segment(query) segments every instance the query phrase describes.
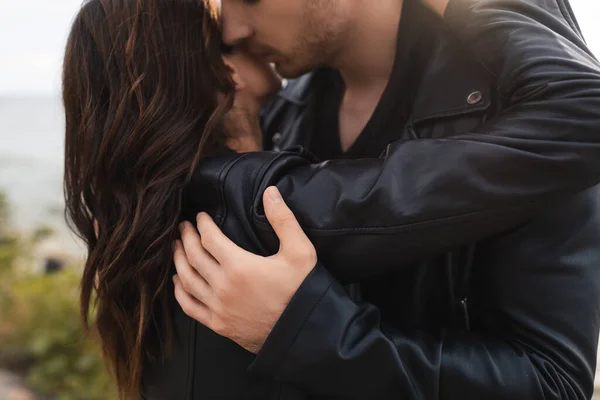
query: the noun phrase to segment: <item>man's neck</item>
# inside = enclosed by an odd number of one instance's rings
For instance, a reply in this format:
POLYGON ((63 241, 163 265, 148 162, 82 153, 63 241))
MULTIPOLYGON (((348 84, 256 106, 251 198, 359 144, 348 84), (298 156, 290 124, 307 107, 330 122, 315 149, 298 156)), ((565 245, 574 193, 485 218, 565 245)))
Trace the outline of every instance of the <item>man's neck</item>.
POLYGON ((397 41, 397 33, 404 0, 380 0, 376 1, 357 1, 355 10, 357 17, 344 47, 331 62, 331 66, 339 70, 344 80, 347 91, 356 92, 368 92, 386 85, 392 72, 396 53, 397 41))
POLYGON ((339 70, 345 84, 345 90, 339 112, 339 131, 342 150, 346 151, 356 140, 371 118, 390 79, 396 58, 398 30, 404 0, 389 0, 367 1, 356 1, 356 18, 351 33, 342 49, 338 54, 331 66, 339 70))

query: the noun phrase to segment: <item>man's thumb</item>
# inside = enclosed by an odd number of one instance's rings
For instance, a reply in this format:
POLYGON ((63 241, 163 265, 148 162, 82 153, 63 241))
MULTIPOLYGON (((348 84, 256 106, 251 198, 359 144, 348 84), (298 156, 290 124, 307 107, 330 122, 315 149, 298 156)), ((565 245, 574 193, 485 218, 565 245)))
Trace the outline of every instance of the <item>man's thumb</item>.
POLYGON ((263 201, 266 217, 273 228, 280 241, 280 251, 302 251, 303 248, 312 249, 312 245, 302 229, 293 213, 285 203, 279 191, 276 187, 273 186, 266 189, 263 196, 263 201))

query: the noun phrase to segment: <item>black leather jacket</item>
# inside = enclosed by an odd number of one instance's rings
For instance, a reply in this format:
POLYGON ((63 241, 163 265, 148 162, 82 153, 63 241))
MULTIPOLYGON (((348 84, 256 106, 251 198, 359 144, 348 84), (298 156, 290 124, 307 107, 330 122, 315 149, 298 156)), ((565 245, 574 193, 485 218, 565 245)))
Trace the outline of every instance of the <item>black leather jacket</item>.
MULTIPOLYGON (((590 187, 600 182, 600 67, 588 50, 564 0, 450 0, 441 32, 407 126, 379 159, 316 163, 300 150, 217 157, 202 162, 189 188, 186 219, 202 209, 210 212, 225 232, 241 246, 264 255, 276 251, 278 242, 262 214, 260 198, 265 187, 276 184, 317 248, 320 263, 302 285, 256 358, 189 319, 175 306, 178 341, 165 365, 149 365, 144 377, 144 391, 148 399, 285 399, 320 398, 359 399, 546 399, 589 399, 592 393, 600 315, 600 189, 590 187), (351 299, 340 283, 360 282, 362 299, 351 299), (483 94, 478 102, 466 101, 473 91, 483 94)), ((301 143, 315 116, 310 74, 288 85, 265 118, 266 130, 281 148, 301 143)))

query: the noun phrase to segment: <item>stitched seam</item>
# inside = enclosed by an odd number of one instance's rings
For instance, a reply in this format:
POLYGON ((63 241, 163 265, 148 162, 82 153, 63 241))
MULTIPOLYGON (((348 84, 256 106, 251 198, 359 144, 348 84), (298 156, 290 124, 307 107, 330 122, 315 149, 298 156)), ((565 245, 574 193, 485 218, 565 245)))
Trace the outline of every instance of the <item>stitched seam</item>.
POLYGON ((318 305, 320 305, 324 297, 329 291, 331 287, 331 282, 322 294, 317 302, 313 307, 310 312, 305 318, 302 323, 300 329, 295 334, 293 339, 287 348, 283 357, 280 362, 280 365, 284 364, 289 354, 290 350, 297 340, 300 334, 302 329, 310 317, 311 317, 318 305))
MULTIPOLYGON (((520 208, 524 205, 520 204, 503 208, 499 208, 491 210, 487 210, 468 213, 450 217, 443 217, 435 219, 423 221, 419 221, 402 225, 365 227, 343 228, 324 229, 314 228, 303 228, 307 232, 322 233, 334 235, 341 234, 362 233, 400 233, 406 230, 412 230, 425 229, 432 225, 437 225, 442 226, 467 217, 478 215, 482 215, 493 214, 520 208)), ((255 221, 260 229, 269 229, 270 225, 266 222, 262 220, 255 221)), ((536 201, 525 204, 531 205, 540 204, 544 201, 536 201)))
POLYGON ((450 15, 450 19, 456 19, 456 13, 465 14, 464 5, 460 1, 456 1, 454 2, 450 2, 446 10, 444 17, 442 20, 447 28, 447 32, 453 36, 460 44, 473 58, 476 61, 498 82, 498 77, 482 60, 476 52, 471 49, 472 44, 472 40, 465 39, 456 33, 455 28, 452 23, 447 19, 448 15, 450 15), (463 7, 462 11, 460 8, 456 10, 457 7, 463 7))
POLYGON ((225 185, 227 177, 234 165, 242 159, 246 157, 250 153, 247 153, 233 160, 228 162, 221 171, 219 175, 219 188, 218 186, 220 200, 223 205, 223 211, 217 224, 221 229, 226 218, 228 213, 228 203, 225 194, 225 185))
MULTIPOLYGON (((263 184, 264 179, 271 166, 276 162, 285 157, 291 157, 298 156, 298 154, 286 151, 284 151, 279 153, 272 159, 263 165, 259 171, 257 175, 257 179, 254 179, 255 186, 253 189, 253 193, 251 203, 249 206, 248 212, 255 224, 259 224, 264 223, 259 219, 261 218, 258 213, 255 207, 255 202, 254 200, 258 198, 261 187, 265 188, 272 185, 267 184, 263 184)), ((262 199, 260 201, 262 204, 262 199)))
POLYGON ((578 36, 580 35, 580 31, 578 26, 576 26, 575 22, 572 17, 568 10, 567 11, 566 6, 563 1, 559 0, 557 2, 557 3, 559 10, 560 13, 567 23, 567 24, 578 36))
POLYGON ((439 371, 438 375, 436 393, 436 399, 439 399, 440 397, 441 388, 441 384, 443 369, 442 367, 443 361, 444 348, 447 331, 448 330, 444 329, 442 331, 442 335, 440 348, 439 361, 440 364, 438 370, 439 371))
MULTIPOLYGON (((257 174, 257 179, 254 180, 255 186, 253 189, 253 199, 257 199, 259 189, 263 186, 263 179, 270 168, 274 163, 285 156, 289 155, 288 151, 279 153, 272 159, 266 163, 264 163, 260 169, 257 174)), ((254 214, 254 204, 252 203, 250 207, 251 216, 254 214)))
MULTIPOLYGON (((474 106, 462 106, 449 110, 438 112, 440 111, 435 111, 427 115, 422 116, 414 120, 415 125, 431 119, 445 118, 452 117, 458 117, 463 116, 476 115, 486 111, 490 107, 490 103, 487 99, 483 104, 474 106)), ((489 95, 485 98, 489 98, 489 95)))
POLYGON ((190 344, 190 349, 188 361, 188 370, 186 382, 187 391, 187 396, 189 400, 193 400, 194 394, 194 381, 193 377, 195 376, 195 363, 196 345, 195 341, 196 335, 196 325, 194 320, 190 318, 189 320, 190 344))

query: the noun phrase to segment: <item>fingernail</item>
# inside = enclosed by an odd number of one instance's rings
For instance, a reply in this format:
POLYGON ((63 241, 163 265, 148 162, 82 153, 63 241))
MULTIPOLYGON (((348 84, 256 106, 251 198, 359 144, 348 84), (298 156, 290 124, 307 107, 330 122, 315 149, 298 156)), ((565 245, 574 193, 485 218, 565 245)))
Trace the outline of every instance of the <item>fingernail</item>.
POLYGON ((174 284, 177 284, 177 275, 173 275, 172 279, 174 284))
POLYGON ((282 198, 280 193, 276 187, 272 186, 272 187, 267 188, 267 195, 269 199, 272 203, 278 203, 282 201, 282 198))
POLYGON ((179 229, 180 233, 184 233, 183 232, 185 226, 185 222, 183 222, 179 224, 179 229))

